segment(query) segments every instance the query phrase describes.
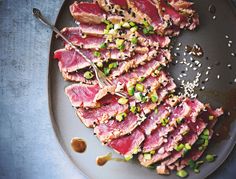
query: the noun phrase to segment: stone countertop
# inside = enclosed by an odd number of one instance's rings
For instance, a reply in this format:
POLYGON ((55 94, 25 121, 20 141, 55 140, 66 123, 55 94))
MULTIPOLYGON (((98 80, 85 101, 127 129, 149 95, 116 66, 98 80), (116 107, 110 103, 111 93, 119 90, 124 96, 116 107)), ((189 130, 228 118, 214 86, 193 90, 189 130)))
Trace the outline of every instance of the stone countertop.
MULTIPOLYGON (((36 7, 42 10, 42 12, 54 22, 62 2, 62 0, 51 1, 49 0, 19 0, 0 0, 0 96, 0 178, 17 179, 47 179, 55 178, 59 179, 70 178, 82 178, 82 177, 61 148, 55 136, 51 123, 48 109, 47 88, 47 84, 48 50, 51 33, 49 29, 45 28, 31 16, 32 7, 36 7)), ((235 167, 236 165, 236 150, 234 150, 223 165, 210 178, 218 179, 225 178, 232 178, 236 173, 235 167)))

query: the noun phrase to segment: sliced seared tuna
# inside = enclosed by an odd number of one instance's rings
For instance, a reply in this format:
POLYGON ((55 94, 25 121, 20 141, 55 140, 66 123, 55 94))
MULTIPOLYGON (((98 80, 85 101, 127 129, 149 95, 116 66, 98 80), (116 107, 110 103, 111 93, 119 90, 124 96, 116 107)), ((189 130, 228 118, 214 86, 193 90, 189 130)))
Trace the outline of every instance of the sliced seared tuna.
POLYGON ((109 148, 110 147, 122 155, 126 157, 130 157, 134 154, 136 154, 139 150, 139 148, 145 137, 143 133, 137 128, 129 135, 128 135, 115 139, 108 143, 109 148))
POLYGON ((114 94, 114 92, 115 90, 113 86, 109 86, 102 88, 100 88, 98 84, 93 85, 81 84, 73 84, 65 88, 65 92, 74 107, 92 107, 90 108, 98 107, 99 105, 98 100, 102 98, 109 92, 114 94))
POLYGON ((131 8, 135 15, 136 16, 142 17, 142 19, 146 19, 149 23, 150 24, 156 29, 157 33, 162 34, 163 34, 164 30, 167 26, 167 23, 163 21, 161 17, 160 18, 159 13, 154 3, 150 0, 142 1, 144 0, 127 0, 128 4, 129 7, 131 8))
MULTIPOLYGON (((59 64, 60 71, 69 72, 73 72, 77 70, 85 68, 91 65, 90 64, 90 63, 85 60, 84 57, 74 50, 72 49, 59 49, 54 52, 54 58, 59 60, 58 66, 59 64)), ((112 50, 102 50, 99 52, 99 56, 94 55, 94 51, 90 50, 88 50, 80 49, 81 52, 87 57, 94 62, 94 63, 99 61, 102 60, 104 61, 108 59, 123 60, 130 56, 130 52, 127 51, 121 52, 120 51, 116 49, 112 50)))
POLYGON ((99 24, 102 22, 106 15, 105 13, 96 2, 94 3, 82 2, 78 3, 76 0, 70 7, 70 11, 73 17, 78 21, 84 23, 90 23, 99 24))
POLYGON ((101 100, 97 102, 102 105, 100 106, 102 107, 92 109, 78 108, 76 112, 77 112, 77 114, 80 118, 83 123, 88 127, 95 127, 95 125, 106 122, 111 118, 117 115, 118 114, 125 112, 128 110, 128 105, 122 105, 117 102, 118 100, 115 96, 111 95, 108 95, 101 100))

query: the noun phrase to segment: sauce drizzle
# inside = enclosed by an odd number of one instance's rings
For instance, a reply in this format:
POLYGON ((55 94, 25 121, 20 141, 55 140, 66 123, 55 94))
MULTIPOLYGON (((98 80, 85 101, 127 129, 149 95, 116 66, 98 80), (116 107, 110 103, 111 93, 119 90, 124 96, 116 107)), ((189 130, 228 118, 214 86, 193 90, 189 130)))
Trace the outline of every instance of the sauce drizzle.
POLYGON ((81 153, 85 152, 85 151, 87 147, 86 142, 84 140, 77 137, 74 137, 71 141, 71 145, 72 149, 76 152, 81 153))

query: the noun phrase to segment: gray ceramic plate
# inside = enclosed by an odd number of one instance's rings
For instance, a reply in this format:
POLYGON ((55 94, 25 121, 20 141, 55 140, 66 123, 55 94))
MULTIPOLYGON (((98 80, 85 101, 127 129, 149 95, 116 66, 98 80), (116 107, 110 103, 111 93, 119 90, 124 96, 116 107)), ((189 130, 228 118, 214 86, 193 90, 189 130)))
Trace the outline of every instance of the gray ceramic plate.
MULTIPOLYGON (((199 12, 201 24, 197 31, 191 32, 184 31, 181 36, 175 39, 175 44, 181 42, 182 44, 178 53, 183 54, 184 45, 196 43, 200 44, 204 50, 204 57, 200 59, 202 66, 199 71, 205 75, 208 66, 213 66, 213 70, 210 71, 209 77, 210 81, 204 85, 207 90, 198 92, 200 100, 204 102, 209 102, 215 107, 223 105, 227 111, 231 111, 231 117, 221 117, 218 132, 227 133, 229 136, 215 142, 216 140, 212 141, 208 150, 209 152, 217 154, 218 158, 214 163, 208 164, 201 167, 201 173, 197 175, 193 173, 190 174, 191 178, 204 178, 209 175, 221 165, 233 148, 236 137, 236 123, 232 120, 236 118, 235 114, 236 98, 236 85, 233 81, 236 77, 235 68, 236 70, 236 57, 229 56, 231 52, 236 51, 236 45, 233 43, 231 48, 227 47, 228 41, 224 35, 229 35, 230 39, 236 43, 236 14, 233 5, 230 1, 214 0, 198 0, 196 3, 196 8, 199 12), (208 7, 212 2, 216 7, 216 20, 211 19, 213 15, 208 12, 208 7), (230 63, 234 69, 230 70, 227 66, 230 63), (217 74, 220 74, 220 80, 216 78, 217 74), (220 61, 220 65, 214 65, 220 61), (221 129, 227 130, 225 132, 221 129)), ((128 179, 132 178, 139 179, 147 178, 151 179, 162 178, 176 178, 176 176, 166 177, 157 175, 154 171, 142 167, 135 161, 125 163, 121 162, 111 162, 103 167, 98 167, 95 161, 96 157, 107 153, 111 151, 108 147, 102 146, 94 135, 92 130, 85 127, 77 117, 69 101, 64 93, 64 88, 69 84, 63 80, 58 68, 57 61, 53 59, 53 51, 61 47, 61 41, 57 40, 53 35, 51 43, 49 65, 49 102, 50 106, 52 123, 59 141, 67 155, 83 174, 89 178, 98 179, 106 179, 110 178, 117 179, 128 179), (70 145, 70 140, 76 136, 86 139, 88 147, 84 154, 79 154, 72 151, 70 145)), ((72 18, 69 13, 68 7, 74 0, 66 0, 62 6, 55 25, 59 28, 67 26, 75 26, 72 18)), ((176 78, 184 68, 183 65, 179 65, 172 66, 169 70, 173 77, 176 78)), ((189 72, 188 75, 189 80, 193 79, 195 72, 189 72)), ((203 75, 202 80, 207 78, 203 75)), ((183 59, 181 55, 178 59, 183 59)), ((189 55, 185 57, 189 60, 189 55)), ((175 81, 179 85, 178 80, 175 81)))

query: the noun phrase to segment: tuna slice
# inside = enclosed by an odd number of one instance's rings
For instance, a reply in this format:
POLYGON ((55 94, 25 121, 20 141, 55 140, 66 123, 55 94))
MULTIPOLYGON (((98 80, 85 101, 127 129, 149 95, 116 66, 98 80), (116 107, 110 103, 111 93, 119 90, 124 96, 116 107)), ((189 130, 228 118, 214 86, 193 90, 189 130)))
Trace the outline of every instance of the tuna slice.
MULTIPOLYGON (((85 68, 91 65, 84 59, 82 55, 79 54, 79 53, 72 49, 59 49, 54 52, 54 58, 59 60, 59 65, 60 71, 68 72, 72 72, 77 70, 85 68)), ((120 51, 115 49, 113 50, 104 50, 100 51, 100 54, 102 54, 98 57, 95 56, 93 51, 89 50, 80 49, 81 52, 87 57, 95 63, 101 60, 106 60, 110 58, 113 59, 119 60, 123 60, 130 56, 130 52, 127 51, 121 52, 120 51)))
POLYGON ((77 114, 86 127, 95 127, 95 125, 97 125, 101 123, 107 122, 110 118, 115 116, 120 113, 125 112, 128 110, 128 105, 120 105, 115 97, 111 95, 107 95, 107 96, 100 100, 99 103, 102 104, 100 108, 91 109, 79 108, 77 110, 77 114), (108 102, 107 103, 108 98, 110 101, 108 102), (114 99, 112 101, 109 99, 114 99), (107 104, 104 104, 105 103, 107 104))
POLYGON ((104 18, 105 14, 105 13, 99 6, 96 2, 94 3, 82 2, 78 3, 76 0, 70 7, 70 11, 73 17, 78 21, 84 23, 89 23, 100 24, 104 18))
POLYGON ((97 81, 94 76, 91 80, 90 78, 89 80, 84 77, 85 70, 79 70, 81 71, 71 72, 62 72, 62 75, 65 80, 73 82, 80 82, 91 85, 94 84, 98 83, 97 82, 97 81))
POLYGON ((142 1, 144 0, 127 0, 128 4, 128 5, 136 15, 142 17, 143 20, 144 18, 156 29, 157 33, 163 34, 164 30, 167 26, 167 25, 162 19, 159 15, 158 11, 154 3, 150 0, 142 1))
POLYGON ((93 85, 81 84, 73 84, 67 87, 66 86, 65 92, 66 94, 69 98, 72 104, 72 106, 77 107, 92 107, 90 108, 98 107, 99 105, 98 100, 105 96, 108 92, 112 93, 115 91, 114 87, 110 86, 100 89, 99 85, 97 84, 93 85))
POLYGON ((110 147, 122 155, 126 157, 127 156, 132 156, 132 155, 137 153, 140 145, 143 141, 145 137, 143 133, 137 128, 129 135, 124 136, 117 139, 115 139, 108 143, 109 148, 110 147))

